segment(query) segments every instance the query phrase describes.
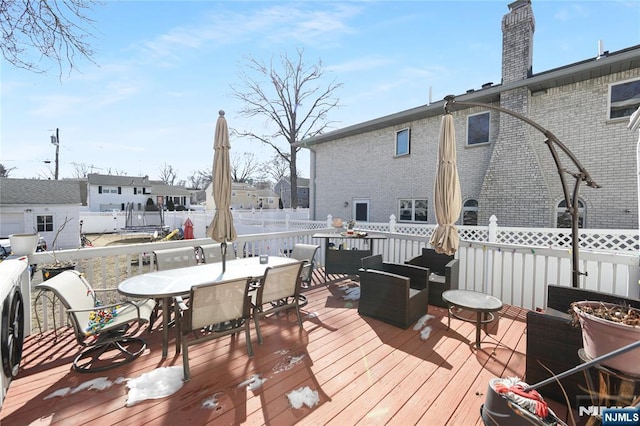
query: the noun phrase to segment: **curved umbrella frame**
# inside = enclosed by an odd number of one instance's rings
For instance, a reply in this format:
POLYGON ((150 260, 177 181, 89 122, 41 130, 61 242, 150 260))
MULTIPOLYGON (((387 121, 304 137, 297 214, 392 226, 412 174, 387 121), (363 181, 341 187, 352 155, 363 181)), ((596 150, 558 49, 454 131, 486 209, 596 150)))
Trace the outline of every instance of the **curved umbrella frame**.
POLYGON ((456 101, 454 95, 449 95, 444 98, 445 102, 444 109, 448 115, 450 106, 454 105, 469 106, 478 106, 503 112, 516 118, 530 125, 543 134, 546 138, 545 143, 548 147, 554 160, 562 186, 565 202, 572 219, 572 285, 575 289, 579 287, 579 275, 587 275, 587 273, 578 271, 579 263, 579 230, 578 226, 579 208, 578 202, 580 183, 585 182, 587 186, 594 188, 601 188, 593 179, 575 156, 553 133, 532 120, 516 112, 504 108, 489 104, 474 102, 462 102, 456 101), (568 156, 571 161, 578 170, 577 172, 569 172, 562 164, 557 151, 556 146, 568 156), (574 177, 575 183, 572 195, 570 195, 569 188, 565 178, 565 173, 569 174, 574 177))

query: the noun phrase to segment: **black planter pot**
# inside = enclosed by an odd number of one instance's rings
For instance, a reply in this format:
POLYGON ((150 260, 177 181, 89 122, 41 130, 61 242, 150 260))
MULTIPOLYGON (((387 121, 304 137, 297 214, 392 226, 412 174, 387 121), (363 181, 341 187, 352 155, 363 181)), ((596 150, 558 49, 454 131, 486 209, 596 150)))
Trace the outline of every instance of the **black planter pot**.
POLYGON ((71 264, 68 264, 56 266, 50 265, 41 267, 42 276, 44 281, 45 281, 59 274, 64 271, 69 270, 74 270, 76 265, 75 263, 71 264))

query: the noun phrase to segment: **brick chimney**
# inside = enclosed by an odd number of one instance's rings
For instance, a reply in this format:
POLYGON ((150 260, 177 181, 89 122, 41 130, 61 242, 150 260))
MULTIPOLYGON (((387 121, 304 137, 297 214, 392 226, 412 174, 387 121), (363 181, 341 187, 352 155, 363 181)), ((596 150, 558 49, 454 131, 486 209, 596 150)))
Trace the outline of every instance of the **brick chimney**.
POLYGON ((521 80, 531 76, 532 72, 533 40, 535 25, 531 4, 531 0, 518 0, 508 5, 509 13, 504 16, 502 22, 503 41, 502 56, 502 82, 503 84, 521 80))
MULTIPOLYGON (((479 223, 488 223, 490 215, 496 215, 503 226, 521 226, 544 227, 549 226, 550 191, 540 164, 540 157, 544 156, 545 145, 541 141, 527 137, 530 130, 526 123, 507 114, 499 114, 498 134, 480 192, 478 218, 479 223)), ((508 5, 509 11, 502 19, 503 41, 502 84, 523 80, 531 76, 534 22, 531 0, 518 0, 508 5)), ((520 87, 500 93, 500 106, 523 115, 528 116, 530 95, 527 87, 520 87)))

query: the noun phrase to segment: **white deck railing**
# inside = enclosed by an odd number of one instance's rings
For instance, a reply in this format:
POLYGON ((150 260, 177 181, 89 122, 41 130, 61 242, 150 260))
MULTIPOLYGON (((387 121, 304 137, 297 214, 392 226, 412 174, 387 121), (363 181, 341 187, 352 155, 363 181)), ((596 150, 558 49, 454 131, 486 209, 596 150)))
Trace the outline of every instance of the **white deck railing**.
MULTIPOLYGON (((456 255, 460 262, 460 281, 457 287, 491 293, 508 304, 530 309, 545 308, 546 284, 571 285, 571 249, 563 246, 567 230, 535 230, 536 241, 547 246, 515 244, 510 241, 531 239, 535 231, 524 228, 500 228, 491 227, 461 227, 460 234, 462 238, 460 248, 456 255), (467 237, 480 239, 474 241, 467 237)), ((97 288, 110 288, 128 277, 150 271, 149 254, 155 249, 198 245, 212 243, 210 239, 200 239, 132 244, 58 251, 56 255, 59 260, 74 260, 78 262, 77 269, 85 273, 89 281, 97 288)), ((607 244, 594 237, 591 242, 600 241, 610 251, 600 252, 586 248, 580 248, 580 271, 588 273, 580 279, 581 287, 638 298, 640 293, 637 249, 631 252, 627 246, 637 246, 637 235, 631 237, 632 231, 606 231, 609 235, 607 244), (621 241, 625 241, 626 252, 611 250, 621 241)), ((324 244, 324 240, 311 238, 315 232, 337 231, 323 222, 291 221, 277 225, 301 229, 282 232, 241 235, 231 245, 239 257, 262 254, 277 255, 286 253, 297 243, 324 244)), ((421 249, 428 246, 428 239, 433 229, 433 225, 414 225, 384 224, 363 223, 359 228, 383 234, 388 238, 374 243, 374 252, 381 253, 386 261, 401 263, 421 253, 421 249)), ((50 253, 36 253, 29 258, 31 265, 51 262, 50 253)), ((319 252, 318 266, 324 265, 324 246, 319 252)), ((40 282, 41 276, 35 275, 34 283, 40 282)), ((42 316, 47 317, 46 306, 42 316)), ((360 246, 367 244, 361 240, 360 246)))

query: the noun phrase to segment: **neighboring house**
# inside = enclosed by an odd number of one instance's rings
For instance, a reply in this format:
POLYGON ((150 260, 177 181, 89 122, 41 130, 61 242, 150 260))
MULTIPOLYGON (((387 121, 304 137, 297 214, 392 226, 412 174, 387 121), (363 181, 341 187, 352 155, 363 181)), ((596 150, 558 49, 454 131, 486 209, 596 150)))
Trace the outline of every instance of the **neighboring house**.
POLYGON ((161 181, 151 181, 152 185, 152 193, 155 197, 155 201, 156 205, 162 204, 166 208, 172 204, 176 210, 189 210, 191 203, 191 197, 192 191, 189 190, 183 187, 167 185, 161 181))
MULTIPOLYGON (((279 205, 279 196, 273 190, 257 189, 252 185, 245 183, 240 183, 232 182, 231 204, 231 208, 239 210, 261 209, 278 209, 279 205)), ((206 210, 210 211, 215 210, 215 202, 213 196, 213 182, 206 188, 206 210)))
POLYGON ((89 210, 94 212, 117 211, 126 211, 129 206, 134 211, 145 211, 147 204, 153 204, 156 208, 161 205, 165 207, 170 199, 176 208, 189 209, 191 191, 181 187, 167 185, 160 181, 150 181, 148 177, 124 176, 89 174, 87 178, 88 184, 88 202, 89 210))
POLYGON ((140 211, 145 210, 145 206, 150 199, 157 206, 156 198, 153 193, 152 188, 153 186, 147 176, 142 177, 106 175, 98 174, 90 174, 87 176, 88 184, 88 202, 89 210, 94 212, 117 211, 126 211, 127 205, 131 205, 133 210, 140 211))
MULTIPOLYGON (((601 52, 597 57, 540 73, 532 73, 534 18, 530 0, 519 0, 509 4, 509 11, 502 19, 503 44, 501 85, 489 83, 456 97, 458 101, 487 103, 514 111, 534 121, 551 132, 568 147, 602 188, 596 189, 580 185, 580 226, 592 228, 631 229, 638 227, 638 190, 636 170, 636 145, 638 135, 628 130, 629 117, 640 105, 640 45, 615 52, 601 52)), ((445 101, 439 101, 304 140, 295 145, 311 149, 311 219, 323 220, 329 215, 349 219, 387 222, 392 214, 401 222, 436 223, 433 190, 437 159, 439 129, 445 101)), ((456 130, 457 162, 464 208, 459 223, 487 225, 491 215, 496 215, 501 225, 512 226, 545 227, 567 226, 563 194, 558 173, 543 134, 524 122, 509 115, 482 107, 452 106, 456 130)), ((559 156, 569 172, 578 172, 562 152, 559 156)), ((568 174, 563 174, 572 192, 575 180, 568 174)))
MULTIPOLYGON (((284 208, 291 208, 291 186, 290 177, 283 177, 275 184, 274 191, 282 199, 284 208)), ((297 208, 309 208, 309 179, 298 177, 297 180, 297 208)))
POLYGON ((0 178, 0 237, 4 238, 16 233, 37 233, 45 239, 49 249, 59 249, 76 248, 80 246, 79 214, 81 206, 81 185, 80 181, 0 178), (58 232, 55 247, 53 243, 58 232))

